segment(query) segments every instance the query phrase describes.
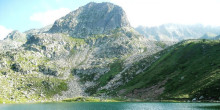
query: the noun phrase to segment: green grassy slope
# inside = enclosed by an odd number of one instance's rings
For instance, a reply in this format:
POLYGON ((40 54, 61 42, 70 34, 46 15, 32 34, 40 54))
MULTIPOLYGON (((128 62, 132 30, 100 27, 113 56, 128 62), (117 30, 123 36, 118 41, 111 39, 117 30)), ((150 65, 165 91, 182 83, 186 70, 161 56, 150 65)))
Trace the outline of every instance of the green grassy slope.
POLYGON ((118 91, 124 90, 123 95, 129 96, 129 94, 133 94, 132 96, 136 98, 147 98, 143 97, 150 92, 154 92, 159 89, 163 92, 158 92, 159 95, 155 95, 154 99, 161 98, 169 99, 172 98, 192 98, 209 99, 213 99, 218 100, 220 96, 220 41, 218 40, 215 41, 211 40, 188 40, 177 44, 163 51, 165 51, 161 57, 146 70, 142 73, 138 75, 126 84, 118 88, 118 91))

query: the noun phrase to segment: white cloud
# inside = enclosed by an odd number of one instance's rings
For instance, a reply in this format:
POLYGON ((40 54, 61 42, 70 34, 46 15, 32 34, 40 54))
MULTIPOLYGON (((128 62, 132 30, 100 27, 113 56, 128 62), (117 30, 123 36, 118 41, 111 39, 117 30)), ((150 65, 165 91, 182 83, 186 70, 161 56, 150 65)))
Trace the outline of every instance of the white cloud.
POLYGON ((200 23, 206 25, 220 25, 220 14, 218 14, 220 9, 219 5, 220 1, 218 0, 126 0, 126 2, 123 0, 112 0, 110 1, 116 4, 117 4, 123 8, 126 12, 129 20, 130 21, 132 26, 144 25, 145 26, 153 26, 168 23, 189 24, 193 24, 200 23))
POLYGON ((12 30, 13 29, 8 29, 5 27, 0 25, 0 40, 3 40, 12 30))
POLYGON ((44 12, 40 12, 33 14, 30 18, 30 20, 35 21, 40 23, 44 26, 54 23, 54 21, 64 16, 70 12, 70 9, 65 8, 61 8, 56 10, 51 10, 44 12))

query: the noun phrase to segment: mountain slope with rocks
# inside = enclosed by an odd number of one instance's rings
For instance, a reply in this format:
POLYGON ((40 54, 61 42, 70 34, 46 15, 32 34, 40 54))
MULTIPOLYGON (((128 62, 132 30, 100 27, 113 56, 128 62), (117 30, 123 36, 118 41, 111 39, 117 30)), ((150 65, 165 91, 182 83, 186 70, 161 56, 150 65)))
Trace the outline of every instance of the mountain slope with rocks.
MULTIPOLYGON (((8 35, 6 39, 0 41, 0 86, 3 86, 0 89, 0 103, 44 102, 53 101, 60 101, 67 98, 92 96, 103 97, 113 96, 111 97, 125 96, 130 98, 147 99, 158 99, 162 98, 166 99, 173 98, 200 98, 202 95, 204 99, 210 100, 219 97, 219 86, 217 85, 219 81, 219 40, 191 40, 183 41, 172 46, 173 43, 163 41, 152 41, 138 33, 130 24, 122 8, 111 3, 96 3, 92 2, 83 6, 61 18, 56 20, 54 24, 38 29, 32 29, 23 33, 14 31, 8 35), (217 94, 211 94, 210 90, 215 92, 217 94)), ((201 33, 189 34, 186 35, 198 35, 201 33)), ((191 32, 189 28, 187 32, 191 32)))
MULTIPOLYGON (((0 42, 1 47, 0 74, 1 79, 0 84, 4 88, 1 88, 0 102, 5 103, 34 102, 43 101, 60 100, 80 96, 88 96, 96 94, 104 88, 108 88, 109 86, 107 82, 111 80, 114 85, 121 85, 121 83, 115 84, 115 81, 123 78, 118 76, 128 70, 134 62, 138 61, 167 47, 165 43, 153 42, 148 40, 133 29, 127 19, 125 12, 119 6, 109 3, 94 3, 92 2, 74 11, 59 19, 52 25, 38 30, 34 29, 21 33, 17 31, 10 33, 6 39, 0 42)), ((149 61, 150 65, 153 61, 149 61)), ((138 74, 138 72, 134 72, 134 74, 138 74)))

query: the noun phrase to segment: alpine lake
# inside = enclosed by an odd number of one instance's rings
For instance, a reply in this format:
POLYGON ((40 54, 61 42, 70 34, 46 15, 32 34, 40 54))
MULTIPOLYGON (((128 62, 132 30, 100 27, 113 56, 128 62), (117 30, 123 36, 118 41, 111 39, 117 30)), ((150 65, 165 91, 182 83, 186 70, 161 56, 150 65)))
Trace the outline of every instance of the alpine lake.
POLYGON ((28 104, 1 104, 0 106, 0 110, 219 110, 220 108, 220 103, 173 103, 155 102, 76 102, 74 103, 70 102, 67 102, 63 103, 48 103, 28 104))

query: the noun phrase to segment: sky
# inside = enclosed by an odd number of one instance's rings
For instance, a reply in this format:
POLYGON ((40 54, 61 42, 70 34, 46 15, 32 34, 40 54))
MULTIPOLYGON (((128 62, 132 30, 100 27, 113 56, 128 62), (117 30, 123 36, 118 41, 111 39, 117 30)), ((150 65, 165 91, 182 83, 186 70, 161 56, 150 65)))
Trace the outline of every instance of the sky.
POLYGON ((122 7, 125 11, 130 22, 133 27, 136 27, 140 25, 145 26, 158 26, 162 24, 172 23, 181 24, 199 24, 216 26, 220 26, 220 16, 219 12, 220 8, 220 0, 0 0, 0 40, 4 38, 7 34, 13 30, 18 30, 21 32, 31 29, 36 28, 40 28, 54 23, 54 21, 74 10, 75 10, 81 6, 85 5, 90 2, 111 2, 122 7))

